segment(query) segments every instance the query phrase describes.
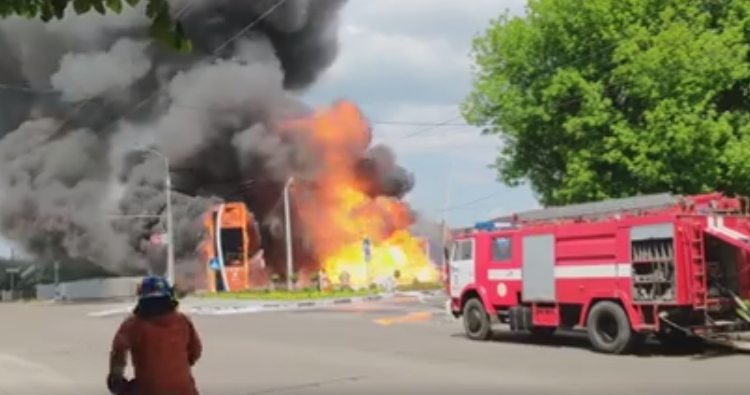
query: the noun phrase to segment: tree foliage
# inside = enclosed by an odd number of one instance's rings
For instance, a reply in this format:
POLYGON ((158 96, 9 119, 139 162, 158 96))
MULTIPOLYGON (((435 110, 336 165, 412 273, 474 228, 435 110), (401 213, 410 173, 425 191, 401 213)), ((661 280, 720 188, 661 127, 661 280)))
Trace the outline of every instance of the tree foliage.
POLYGON ((467 122, 483 127, 483 133, 499 135, 504 143, 494 167, 498 170, 499 180, 513 186, 527 181, 544 204, 562 204, 657 192, 696 193, 713 190, 749 194, 750 186, 750 2, 737 0, 529 0, 525 17, 500 16, 472 43, 475 68, 473 89, 462 106, 467 122))
POLYGON ((120 14, 126 5, 134 7, 146 1, 145 14, 152 22, 150 29, 150 34, 152 38, 172 48, 182 51, 191 51, 190 42, 186 39, 180 24, 172 19, 168 0, 2 0, 0 4, 0 17, 4 18, 13 15, 29 18, 38 18, 46 22, 55 19, 62 19, 69 7, 77 14, 86 14, 92 12, 96 12, 103 15, 109 12, 120 14))

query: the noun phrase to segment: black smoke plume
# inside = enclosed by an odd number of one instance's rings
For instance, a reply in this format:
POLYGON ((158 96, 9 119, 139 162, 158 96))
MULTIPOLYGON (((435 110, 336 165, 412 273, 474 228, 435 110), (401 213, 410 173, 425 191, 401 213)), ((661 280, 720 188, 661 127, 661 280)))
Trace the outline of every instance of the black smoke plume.
MULTIPOLYGON (((69 15, 62 20, 45 23, 15 17, 0 22, 0 101, 0 233, 14 244, 37 258, 61 260, 69 265, 94 263, 116 274, 144 268, 163 257, 163 251, 152 251, 148 239, 153 232, 165 229, 164 163, 161 157, 135 148, 150 147, 169 158, 174 188, 175 244, 178 262, 194 262, 201 237, 203 216, 210 204, 220 200, 244 200, 263 222, 272 257, 278 238, 278 202, 287 177, 314 178, 318 158, 314 142, 276 132, 283 120, 309 115, 312 110, 297 98, 334 62, 337 54, 338 22, 346 0, 287 0, 250 28, 246 29, 280 0, 176 0, 170 5, 196 49, 190 54, 178 54, 148 40, 148 23, 141 8, 128 9, 119 15, 69 15)), ((386 147, 378 147, 361 157, 361 172, 369 193, 402 196, 413 184, 386 147)))

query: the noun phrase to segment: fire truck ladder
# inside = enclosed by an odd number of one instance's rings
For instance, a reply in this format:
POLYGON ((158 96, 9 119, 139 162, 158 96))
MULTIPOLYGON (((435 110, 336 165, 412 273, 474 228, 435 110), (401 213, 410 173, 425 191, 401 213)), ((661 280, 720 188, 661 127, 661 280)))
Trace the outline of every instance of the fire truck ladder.
MULTIPOLYGON (((539 222, 560 220, 572 218, 599 218, 617 214, 631 212, 661 210, 676 206, 682 200, 684 196, 667 193, 645 195, 578 204, 545 208, 516 213, 515 219, 522 222, 539 222)), ((493 219, 494 222, 510 222, 514 221, 514 216, 506 216, 493 219)))
POLYGON ((694 224, 689 227, 687 240, 690 246, 691 273, 692 281, 691 288, 693 305, 695 309, 707 309, 707 278, 703 229, 701 225, 694 224))

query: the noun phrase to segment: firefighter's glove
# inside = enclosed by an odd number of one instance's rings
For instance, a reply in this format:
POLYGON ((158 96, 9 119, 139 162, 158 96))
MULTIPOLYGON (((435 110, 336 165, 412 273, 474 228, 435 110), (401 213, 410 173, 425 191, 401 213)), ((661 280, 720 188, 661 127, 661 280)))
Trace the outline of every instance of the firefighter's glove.
POLYGON ((109 374, 106 381, 109 392, 113 395, 127 395, 132 394, 134 390, 135 384, 134 380, 129 380, 122 376, 113 374, 109 374))

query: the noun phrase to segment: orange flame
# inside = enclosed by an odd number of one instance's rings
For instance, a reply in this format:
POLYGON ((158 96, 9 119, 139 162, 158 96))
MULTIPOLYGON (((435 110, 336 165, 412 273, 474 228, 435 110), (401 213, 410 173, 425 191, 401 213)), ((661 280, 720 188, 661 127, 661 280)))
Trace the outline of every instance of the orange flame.
POLYGON ((408 204, 394 198, 386 197, 373 198, 362 191, 367 187, 355 171, 359 159, 364 156, 371 141, 370 127, 357 106, 349 102, 341 101, 329 108, 318 111, 312 118, 287 125, 310 136, 315 149, 321 154, 320 170, 314 180, 314 186, 292 189, 302 227, 317 259, 331 282, 337 283, 348 277, 349 284, 356 287, 366 286, 384 278, 393 278, 400 283, 436 281, 439 277, 439 273, 430 261, 420 240, 409 233, 407 228, 414 222, 408 204), (367 263, 363 249, 363 241, 366 237, 371 241, 370 258, 367 263))

